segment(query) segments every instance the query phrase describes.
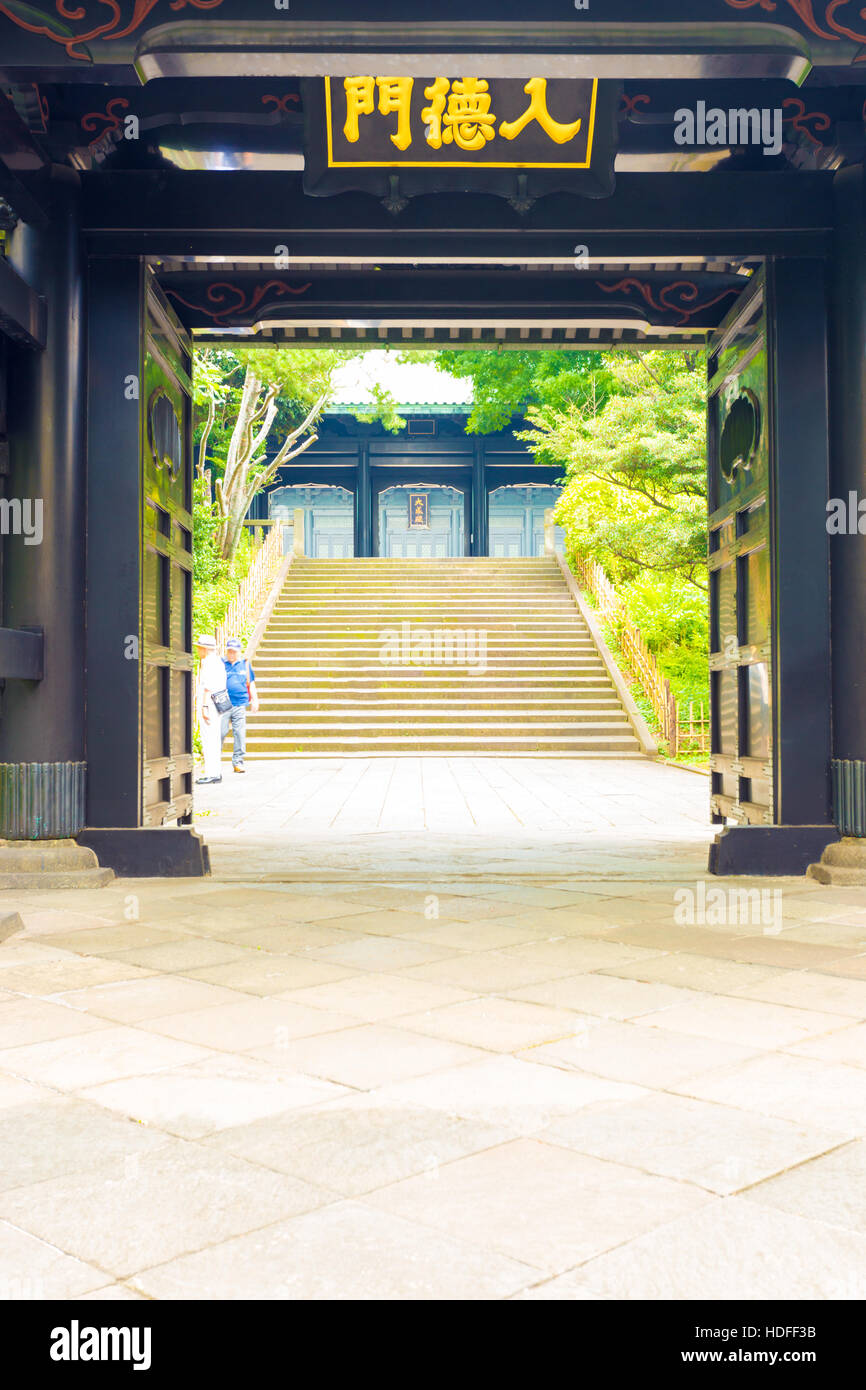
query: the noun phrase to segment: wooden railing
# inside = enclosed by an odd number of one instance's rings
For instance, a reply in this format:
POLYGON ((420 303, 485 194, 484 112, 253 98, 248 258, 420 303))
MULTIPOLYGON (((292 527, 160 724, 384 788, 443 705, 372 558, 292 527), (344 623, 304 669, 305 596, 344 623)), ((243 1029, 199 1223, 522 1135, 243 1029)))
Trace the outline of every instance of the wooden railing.
POLYGON ((243 638, 245 631, 254 625, 261 604, 267 593, 282 559, 282 526, 274 525, 269 528, 263 544, 256 551, 249 570, 214 634, 218 651, 222 652, 225 642, 229 636, 235 635, 243 638))
POLYGON ((595 561, 574 552, 570 558, 572 568, 581 586, 591 594, 602 617, 613 633, 626 663, 652 705, 672 758, 687 747, 707 752, 709 732, 709 714, 703 701, 690 701, 687 714, 684 705, 679 705, 671 689, 669 680, 663 676, 639 629, 629 618, 606 573, 595 561))

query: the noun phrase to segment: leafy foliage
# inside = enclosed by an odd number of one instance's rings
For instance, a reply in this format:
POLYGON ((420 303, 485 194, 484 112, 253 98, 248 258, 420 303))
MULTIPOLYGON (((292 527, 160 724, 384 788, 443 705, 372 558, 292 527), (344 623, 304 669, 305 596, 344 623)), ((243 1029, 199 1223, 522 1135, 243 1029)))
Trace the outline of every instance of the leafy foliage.
POLYGON ((599 352, 557 350, 547 351, 471 351, 443 349, 432 354, 436 367, 454 377, 473 379, 474 401, 466 432, 485 434, 499 431, 510 425, 515 415, 521 415, 530 407, 546 406, 564 413, 569 407, 601 409, 607 397, 610 379, 607 357, 599 352))
POLYGON ((706 590, 705 374, 701 355, 660 352, 611 356, 609 394, 601 408, 575 404, 564 409, 546 403, 527 412, 533 427, 522 435, 536 452, 564 463, 567 481, 557 517, 568 532, 570 541, 604 564, 615 581, 631 580, 646 570, 677 575, 687 583, 706 590))
POLYGON ((196 477, 193 486, 193 601, 195 633, 211 633, 222 620, 251 564, 252 548, 248 537, 244 536, 232 563, 227 563, 220 551, 218 535, 220 520, 216 506, 208 499, 205 480, 196 477))
POLYGON ((407 420, 399 414, 396 401, 391 392, 379 384, 372 384, 371 392, 373 399, 372 408, 367 412, 355 412, 355 418, 366 423, 380 422, 388 432, 396 433, 406 427, 407 420))
POLYGON ((329 349, 316 350, 241 347, 234 349, 206 349, 195 354, 194 400, 196 405, 195 439, 199 441, 204 427, 208 394, 215 392, 217 396, 217 411, 208 450, 209 459, 219 469, 224 467, 231 437, 240 407, 245 377, 248 369, 267 387, 276 386, 277 409, 268 446, 277 449, 291 431, 300 424, 319 397, 327 393, 334 370, 357 355, 351 350, 329 349))

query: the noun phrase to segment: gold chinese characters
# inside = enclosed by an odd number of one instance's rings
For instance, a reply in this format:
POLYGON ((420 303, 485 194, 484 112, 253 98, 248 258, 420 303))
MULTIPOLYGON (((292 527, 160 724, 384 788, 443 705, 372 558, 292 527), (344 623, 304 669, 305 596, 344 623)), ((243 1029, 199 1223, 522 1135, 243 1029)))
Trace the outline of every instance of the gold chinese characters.
MULTIPOLYGON (((437 150, 451 145, 468 152, 480 151, 498 135, 512 142, 534 120, 552 141, 561 145, 575 137, 581 129, 582 117, 570 123, 557 122, 550 114, 547 104, 547 79, 531 78, 522 89, 531 98, 524 113, 514 121, 501 121, 496 130, 497 118, 491 107, 493 100, 487 80, 478 78, 450 79, 438 76, 423 92, 430 104, 421 109, 421 117, 425 124, 424 137, 430 147, 437 150)), ((346 118, 343 130, 347 142, 356 143, 360 137, 360 117, 372 115, 377 108, 381 115, 397 114, 397 129, 389 138, 402 152, 412 145, 411 110, 414 78, 361 76, 345 78, 346 118)))

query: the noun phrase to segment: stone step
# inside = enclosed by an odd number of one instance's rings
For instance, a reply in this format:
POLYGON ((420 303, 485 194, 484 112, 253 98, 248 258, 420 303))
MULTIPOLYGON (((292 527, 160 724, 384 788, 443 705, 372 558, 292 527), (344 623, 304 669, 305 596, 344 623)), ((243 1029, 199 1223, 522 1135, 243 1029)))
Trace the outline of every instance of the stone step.
POLYGON ((98 867, 98 861, 93 851, 77 844, 73 839, 47 840, 16 840, 0 840, 0 869, 10 872, 25 870, 34 872, 44 868, 53 870, 86 869, 98 867))
POLYGON ((271 645, 290 645, 322 641, 334 646, 346 642, 380 646, 385 640, 410 647, 419 642, 458 643, 462 641, 485 640, 488 645, 495 644, 512 647, 523 644, 593 645, 589 632, 570 625, 483 623, 473 626, 471 622, 414 623, 404 633, 399 626, 384 622, 380 624, 373 620, 368 623, 353 625, 337 622, 306 625, 292 623, 270 625, 264 641, 271 645))
POLYGON ((312 666, 300 664, 292 669, 291 676, 286 676, 286 666, 278 666, 271 670, 257 662, 254 668, 261 695, 267 686, 272 693, 278 689, 326 689, 330 687, 365 689, 463 689, 469 680, 474 689, 511 689, 517 686, 526 689, 613 688, 604 666, 580 666, 539 676, 535 667, 525 666, 473 672, 446 666, 412 666, 386 667, 379 662, 337 670, 330 666, 312 666))
POLYGON ((430 557, 356 556, 316 558, 304 555, 297 558, 297 569, 304 571, 315 571, 388 568, 395 569, 413 567, 420 569, 472 568, 476 570, 512 568, 533 569, 538 570, 557 566, 553 556, 472 556, 430 557))
POLYGON ((114 872, 106 867, 88 870, 61 872, 42 871, 37 874, 24 871, 19 873, 5 873, 0 868, 0 889, 24 891, 58 889, 84 889, 104 887, 114 879, 114 872))
POLYGON ((299 596, 285 593, 272 612, 277 619, 298 614, 305 617, 323 616, 330 620, 341 615, 366 617, 370 613, 390 613, 395 621, 400 621, 400 615, 408 621, 414 613, 426 612, 432 615, 482 613, 509 618, 531 615, 548 616, 557 620, 583 621, 575 609, 572 615, 558 596, 543 601, 516 590, 496 596, 400 592, 399 599, 375 594, 334 595, 332 599, 299 596))
POLYGON ((541 587, 521 585, 489 587, 449 585, 427 586, 404 584, 397 586, 358 585, 351 589, 311 587, 292 585, 290 574, 278 600, 279 607, 291 603, 325 603, 335 606, 342 604, 357 606, 362 599, 374 600, 391 607, 404 598, 413 601, 428 599, 431 603, 464 601, 474 604, 489 602, 496 607, 519 594, 528 603, 538 603, 542 606, 562 606, 564 595, 561 587, 553 584, 541 587))
POLYGON ((845 836, 840 840, 827 846, 824 851, 820 862, 812 865, 807 869, 807 876, 824 884, 855 886, 866 885, 866 840, 855 837, 845 836))
POLYGON ((254 660, 261 702, 259 713, 248 720, 248 757, 515 753, 527 756, 641 756, 641 747, 584 618, 574 606, 556 562, 548 558, 528 561, 298 561, 293 565, 254 660), (431 642, 431 663, 392 663, 383 643, 410 642, 409 654, 425 637, 431 642), (484 634, 484 648, 468 645, 469 634, 484 634), (464 659, 460 661, 460 636, 468 641, 464 659))
POLYGON ((328 697, 304 698, 261 699, 260 714, 283 713, 287 718, 292 715, 318 711, 341 714, 352 711, 363 712, 391 712, 406 710, 419 712, 445 710, 470 713, 495 710, 505 714, 527 710, 556 710, 575 715, 595 711, 619 710, 621 706, 612 691, 609 696, 568 698, 552 696, 539 697, 533 700, 502 697, 485 699, 470 695, 463 697, 458 691, 450 698, 436 698, 417 696, 394 697, 393 692, 374 693, 371 699, 365 700, 328 697))
POLYGON ((343 643, 337 646, 312 644, 263 645, 255 655, 254 669, 269 665, 315 660, 318 665, 327 660, 335 666, 360 661, 392 669, 419 665, 454 666, 478 665, 482 659, 499 665, 541 660, 551 664, 565 658, 572 664, 600 661, 595 648, 582 644, 554 644, 516 643, 512 646, 501 644, 466 644, 449 648, 443 644, 437 649, 433 644, 405 653, 398 649, 386 648, 385 643, 369 644, 343 643))
POLYGON ((563 582, 558 569, 525 572, 511 571, 461 571, 450 569, 399 571, 389 569, 350 571, 341 574, 313 572, 299 569, 294 564, 285 584, 302 589, 329 589, 350 592, 354 586, 387 589, 399 585, 437 588, 496 589, 525 587, 542 590, 554 589, 563 582))
POLYGON ((544 648, 560 650, 596 648, 588 633, 544 629, 473 628, 468 625, 453 625, 434 628, 417 627, 404 638, 398 628, 380 627, 372 629, 339 629, 334 625, 307 633, 294 628, 269 630, 258 647, 259 652, 265 648, 289 650, 314 645, 323 645, 335 650, 345 647, 379 648, 387 642, 390 648, 410 653, 416 646, 437 645, 457 648, 462 644, 485 643, 488 648, 495 647, 505 651, 544 648))
POLYGON ((468 621, 455 622, 413 623, 404 631, 400 624, 376 621, 375 615, 363 623, 348 624, 336 618, 329 623, 301 624, 288 622, 269 625, 265 641, 272 644, 289 645, 321 639, 334 646, 344 641, 379 644, 385 640, 403 642, 407 644, 421 640, 458 640, 462 637, 486 634, 486 642, 513 646, 522 642, 591 645, 592 641, 589 631, 572 624, 557 624, 516 622, 474 625, 468 621))
POLYGON ((465 681, 448 684, 429 682, 367 684, 301 681, 289 686, 266 686, 260 691, 260 705, 283 708, 303 703, 321 706, 348 705, 372 706, 390 702, 399 707, 431 703, 469 709, 476 704, 486 704, 505 709, 518 708, 524 705, 533 707, 540 703, 556 703, 580 707, 601 701, 619 705, 619 698, 612 684, 602 680, 574 685, 552 684, 548 686, 488 685, 465 681))
MULTIPOLYGON (((247 723, 247 739, 284 732, 311 730, 326 733, 355 730, 393 728, 400 731, 453 729, 467 732, 498 729, 507 732, 514 728, 514 718, 497 710, 472 712, 470 717, 456 718, 454 710, 420 711, 405 709, 396 714, 391 711, 368 711, 298 712, 290 716, 278 711, 251 716, 247 723)), ((591 732, 597 729, 629 724, 625 711, 590 711, 577 715, 567 710, 523 711, 519 722, 520 730, 591 732)))
POLYGON ((845 886, 861 886, 866 885, 866 868, 848 867, 824 863, 823 861, 809 866, 806 873, 809 878, 826 885, 845 886))
MULTIPOLYGON (((467 659, 460 659, 405 663, 378 658, 378 652, 359 653, 342 652, 333 656, 328 653, 295 652, 277 655, 265 654, 255 659, 253 668, 257 681, 262 682, 265 675, 277 675, 289 668, 296 672, 326 668, 335 674, 355 672, 359 670, 378 671, 382 681, 397 673, 410 673, 420 670, 465 672, 475 670, 480 676, 488 672, 495 676, 527 669, 537 670, 537 660, 534 653, 516 655, 491 652, 476 654, 469 651, 467 659)), ((569 653, 568 670, 577 673, 603 672, 604 668, 598 656, 569 653)), ((548 668, 553 671, 558 663, 549 658, 548 668)))
MULTIPOLYGON (((416 728, 424 732, 435 721, 437 733, 455 732, 469 737, 478 726, 483 726, 485 734, 498 731, 508 736, 514 732, 514 721, 495 714, 486 719, 474 718, 470 720, 455 718, 453 712, 433 721, 428 715, 404 715, 388 721, 399 733, 416 728)), ((578 734, 585 736, 621 731, 620 725, 626 718, 624 712, 619 716, 611 718, 605 715, 586 716, 580 719, 558 718, 541 714, 535 718, 521 719, 520 730, 531 728, 535 732, 550 736, 578 734)), ((305 730, 344 734, 369 731, 381 726, 383 721, 372 716, 341 717, 333 722, 339 726, 335 731, 326 729, 321 718, 311 716, 301 717, 286 724, 286 731, 291 732, 305 730)), ((278 735, 282 731, 279 716, 265 722, 260 715, 249 718, 247 725, 247 742, 278 735)))
POLYGON ((604 699, 619 703, 619 697, 611 682, 602 678, 572 682, 546 683, 538 681, 523 685, 488 678, 487 674, 441 683, 434 679, 415 681, 391 680, 386 672, 384 678, 360 684, 328 681, 311 683, 299 675, 290 685, 284 681, 258 682, 259 704, 283 705, 300 702, 331 706, 336 703, 364 705, 413 701, 454 705, 460 708, 479 703, 518 705, 549 701, 580 705, 590 701, 604 699))
POLYGON ((312 561, 298 556, 292 568, 295 581, 328 579, 336 582, 352 576, 362 578, 373 576, 384 578, 393 574, 427 575, 433 578, 463 576, 471 579, 508 574, 538 578, 559 577, 559 568, 556 560, 548 559, 540 561, 534 559, 499 561, 490 559, 464 558, 421 560, 402 560, 394 558, 365 558, 354 563, 350 560, 330 561, 326 560, 312 561))
MULTIPOLYGON (((488 654, 505 660, 526 653, 546 660, 549 656, 582 660, 598 651, 594 644, 582 641, 567 642, 554 640, 495 642, 488 640, 486 646, 488 654)), ((290 659, 294 656, 317 654, 324 648, 317 642, 282 641, 265 639, 256 651, 254 662, 261 665, 262 659, 290 659)), ((353 642, 344 638, 339 641, 327 645, 326 654, 337 659, 342 652, 361 655, 367 654, 379 662, 379 654, 385 645, 385 640, 372 642, 353 642)), ((390 644, 388 650, 403 656, 402 646, 390 644)), ((412 658, 413 649, 411 645, 405 655, 410 659, 403 664, 415 664, 412 658)), ((452 650, 457 653, 461 648, 455 643, 452 650)), ((435 644, 430 642, 430 652, 436 651, 435 644)), ((442 652, 446 653, 449 649, 443 641, 442 652)), ((465 650, 472 650, 471 643, 465 643, 465 650)), ((426 653, 426 645, 418 649, 420 653, 426 653)))
POLYGON ((460 752, 487 755, 504 752, 525 753, 556 752, 571 755, 593 755, 597 753, 640 753, 640 745, 634 735, 582 736, 551 738, 533 734, 528 736, 514 733, 506 736, 485 734, 484 740, 450 734, 419 736, 336 737, 306 736, 294 739, 259 739, 255 745, 248 744, 247 756, 251 758, 323 752, 332 754, 357 753, 368 757, 399 752, 427 752, 445 754, 460 752))
POLYGON ((269 627, 281 631, 290 627, 305 632, 331 629, 335 623, 354 631, 379 631, 383 621, 387 619, 384 625, 402 630, 405 622, 407 634, 416 626, 464 628, 484 624, 492 630, 512 631, 517 630, 532 631, 541 626, 552 631, 589 631, 587 626, 567 613, 553 613, 524 608, 516 616, 513 602, 497 613, 472 610, 462 606, 451 609, 432 609, 428 612, 408 611, 407 605, 402 605, 392 613, 379 610, 371 605, 364 605, 351 615, 342 609, 316 614, 287 611, 273 614, 269 627))
POLYGON ((286 576, 285 585, 294 589, 327 589, 349 593, 356 584, 365 588, 392 589, 399 580, 400 587, 437 589, 450 588, 470 592, 474 589, 493 589, 518 588, 554 590, 562 588, 562 578, 557 570, 534 571, 530 574, 504 574, 491 570, 467 574, 457 574, 453 571, 421 570, 396 575, 383 569, 377 572, 364 570, 353 574, 313 574, 292 566, 292 573, 286 576))
POLYGON ((866 869, 866 840, 848 836, 827 846, 822 856, 822 863, 840 867, 866 869))
POLYGON ((558 574, 535 578, 524 576, 474 578, 463 576, 391 576, 371 577, 353 576, 338 580, 332 579, 305 580, 296 576, 293 570, 286 577, 282 594, 321 595, 350 599, 357 593, 378 593, 392 600, 397 593, 463 594, 472 597, 484 594, 500 598, 503 594, 522 592, 547 598, 563 596, 562 581, 558 574))
MULTIPOLYGON (((466 680, 466 668, 446 663, 434 664, 390 665, 375 658, 367 662, 365 667, 354 661, 345 671, 339 663, 331 663, 327 669, 313 668, 300 671, 292 664, 270 659, 263 662, 256 656, 252 663, 258 678, 264 667, 270 667, 273 683, 302 683, 308 680, 361 681, 367 684, 402 682, 425 684, 439 679, 447 684, 456 684, 466 680)), ((568 685, 593 679, 612 679, 600 659, 582 658, 556 663, 521 662, 512 668, 509 661, 500 662, 495 672, 475 672, 472 684, 508 685, 520 681, 529 688, 550 684, 568 685)))

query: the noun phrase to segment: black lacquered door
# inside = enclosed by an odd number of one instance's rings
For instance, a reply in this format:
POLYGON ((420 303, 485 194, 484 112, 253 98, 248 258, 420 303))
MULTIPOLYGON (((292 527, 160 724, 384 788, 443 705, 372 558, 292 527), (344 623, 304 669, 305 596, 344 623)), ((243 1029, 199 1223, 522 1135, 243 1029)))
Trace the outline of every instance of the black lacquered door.
POLYGON ((715 822, 731 820, 744 824, 773 824, 772 584, 770 538, 770 434, 767 327, 763 276, 759 274, 711 341, 709 361, 708 463, 709 519, 710 640, 712 814, 715 822))
POLYGON ((192 651, 192 455, 191 440, 192 342, 153 280, 146 287, 145 343, 141 389, 142 505, 141 654, 142 825, 147 826, 189 822, 192 811, 193 746, 192 697, 193 660, 192 651))

